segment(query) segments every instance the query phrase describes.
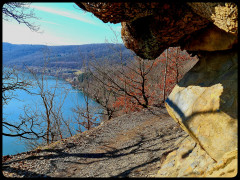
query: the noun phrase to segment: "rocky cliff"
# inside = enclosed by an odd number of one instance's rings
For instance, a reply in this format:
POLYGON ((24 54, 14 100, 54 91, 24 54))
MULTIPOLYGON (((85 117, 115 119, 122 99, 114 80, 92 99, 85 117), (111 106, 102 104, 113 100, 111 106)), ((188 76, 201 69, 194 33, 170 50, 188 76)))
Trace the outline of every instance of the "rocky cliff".
POLYGON ((174 3, 158 2, 134 3, 136 2, 118 3, 96 3, 80 2, 76 4, 81 8, 92 13, 104 22, 118 23, 121 22, 122 26, 121 36, 126 47, 134 51, 140 57, 146 59, 153 59, 157 57, 167 48, 171 46, 181 46, 181 48, 199 56, 199 62, 183 78, 168 97, 165 104, 169 113, 172 117, 191 137, 180 144, 178 149, 170 153, 162 164, 157 176, 234 176, 237 174, 237 128, 238 124, 237 111, 237 89, 238 55, 236 47, 238 43, 238 11, 236 3, 212 2, 207 3, 203 2, 174 3))

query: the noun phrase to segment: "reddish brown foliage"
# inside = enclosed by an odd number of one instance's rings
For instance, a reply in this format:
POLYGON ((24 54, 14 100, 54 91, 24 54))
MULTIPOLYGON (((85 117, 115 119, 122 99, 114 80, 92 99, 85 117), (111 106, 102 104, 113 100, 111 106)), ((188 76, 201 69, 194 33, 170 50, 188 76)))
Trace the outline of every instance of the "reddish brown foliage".
POLYGON ((182 51, 178 48, 169 48, 166 57, 166 50, 156 59, 152 62, 147 62, 140 59, 137 59, 138 62, 134 69, 130 67, 124 77, 118 77, 120 81, 125 83, 124 91, 121 95, 117 97, 113 105, 115 108, 122 109, 122 111, 126 113, 136 111, 138 111, 143 108, 154 105, 162 103, 170 93, 174 87, 186 72, 188 69, 185 65, 190 61, 196 60, 196 57, 192 57, 184 51, 182 51), (167 61, 166 74, 164 68, 166 64, 167 61), (164 88, 164 79, 166 80, 165 90, 164 88), (166 94, 164 98, 164 94, 166 94), (163 77, 166 76, 166 78, 163 77))

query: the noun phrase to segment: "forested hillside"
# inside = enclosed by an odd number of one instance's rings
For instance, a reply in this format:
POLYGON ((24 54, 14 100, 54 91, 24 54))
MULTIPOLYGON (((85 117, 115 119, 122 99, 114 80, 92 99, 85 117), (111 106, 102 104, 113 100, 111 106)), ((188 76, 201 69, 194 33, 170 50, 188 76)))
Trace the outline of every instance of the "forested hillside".
POLYGON ((104 59, 112 59, 110 60, 116 62, 120 61, 119 52, 120 50, 125 61, 129 56, 133 58, 132 52, 125 47, 124 45, 120 44, 111 44, 107 43, 99 44, 75 45, 59 46, 33 45, 20 45, 7 43, 3 42, 2 44, 3 56, 2 55, 4 65, 11 66, 13 65, 22 67, 23 65, 30 66, 43 66, 45 59, 50 61, 49 62, 48 66, 51 67, 77 68, 81 68, 83 60, 87 60, 94 57, 96 60, 100 61, 104 59))

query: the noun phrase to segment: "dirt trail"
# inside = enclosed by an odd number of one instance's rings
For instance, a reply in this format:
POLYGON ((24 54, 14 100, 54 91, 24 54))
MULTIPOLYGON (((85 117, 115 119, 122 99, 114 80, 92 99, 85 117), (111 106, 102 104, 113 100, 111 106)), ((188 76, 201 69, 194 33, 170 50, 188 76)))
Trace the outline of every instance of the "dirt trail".
POLYGON ((115 118, 102 124, 97 127, 85 132, 55 143, 38 150, 27 152, 12 156, 3 157, 2 169, 4 177, 150 177, 156 175, 162 161, 167 153, 175 149, 177 144, 183 140, 187 136, 168 114, 165 109, 155 109, 150 111, 146 110, 115 118))

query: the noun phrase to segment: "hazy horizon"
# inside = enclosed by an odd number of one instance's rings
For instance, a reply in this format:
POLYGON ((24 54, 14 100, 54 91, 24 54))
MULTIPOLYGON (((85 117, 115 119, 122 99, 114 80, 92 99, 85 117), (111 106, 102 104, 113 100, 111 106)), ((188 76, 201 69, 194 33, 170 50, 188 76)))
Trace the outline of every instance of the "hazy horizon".
POLYGON ((120 44, 125 45, 122 43, 113 43, 107 42, 103 43, 105 42, 101 43, 95 43, 81 44, 76 44, 62 45, 52 45, 38 44, 22 44, 7 42, 1 42, 3 43, 7 43, 15 45, 36 45, 51 46, 79 46, 84 45, 99 44, 120 44))

